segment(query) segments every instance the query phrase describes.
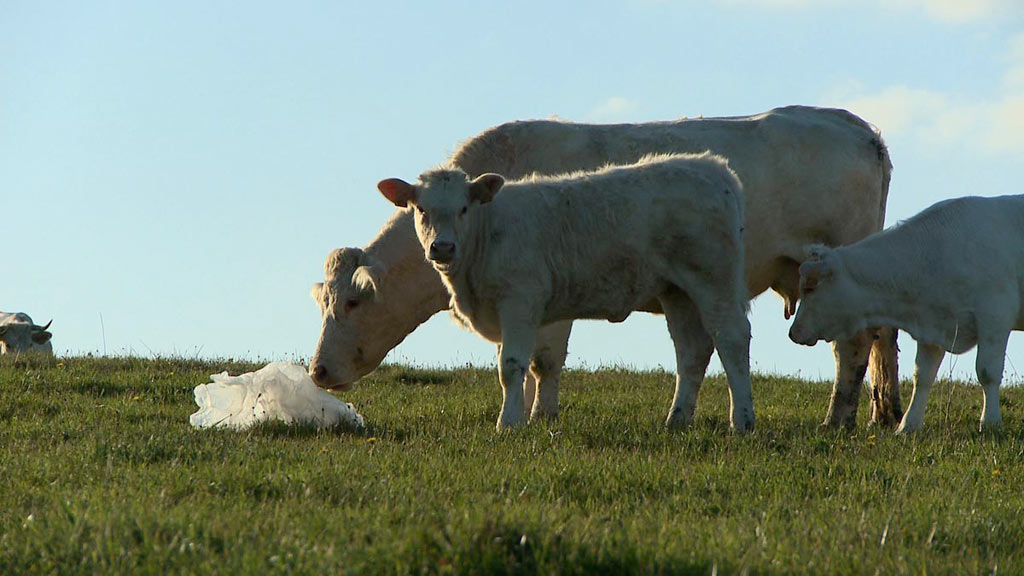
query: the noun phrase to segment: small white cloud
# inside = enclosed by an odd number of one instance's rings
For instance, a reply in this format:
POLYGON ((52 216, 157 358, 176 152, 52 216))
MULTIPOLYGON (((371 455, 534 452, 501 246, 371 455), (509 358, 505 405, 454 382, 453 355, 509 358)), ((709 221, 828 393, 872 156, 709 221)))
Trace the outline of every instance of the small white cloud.
POLYGON ((947 109, 948 105, 946 97, 939 93, 921 89, 916 89, 905 86, 891 86, 875 94, 838 96, 842 106, 867 119, 881 129, 883 133, 892 134, 900 133, 910 127, 915 126, 947 109))
POLYGON ((617 96, 611 97, 591 109, 588 115, 591 120, 598 121, 626 121, 631 119, 630 117, 635 114, 638 107, 637 103, 626 98, 617 96))
MULTIPOLYGON (((923 12, 935 20, 950 23, 960 23, 1013 16, 1024 16, 1024 4, 1018 0, 876 0, 875 6, 879 11, 915 16, 923 12)), ((719 3, 731 6, 758 6, 774 9, 786 8, 795 9, 808 9, 835 6, 863 7, 866 3, 856 0, 718 0, 719 3)))
POLYGON ((991 150, 996 152, 1024 154, 1024 94, 1008 97, 988 108, 986 118, 988 124, 985 136, 985 144, 991 150))
POLYGON ((934 91, 901 85, 887 87, 872 93, 856 82, 848 82, 835 88, 824 99, 831 104, 846 108, 876 125, 888 137, 898 136, 909 138, 921 147, 966 147, 985 154, 1024 154, 1024 32, 1010 39, 1005 58, 1006 69, 1001 83, 993 86, 991 96, 987 98, 934 91))
POLYGON ((917 146, 932 148, 964 147, 988 154, 1024 154, 1024 93, 1001 95, 989 101, 972 101, 952 95, 901 86, 892 86, 874 94, 859 95, 833 100, 836 105, 850 110, 876 125, 886 137, 900 136, 913 140, 917 146))

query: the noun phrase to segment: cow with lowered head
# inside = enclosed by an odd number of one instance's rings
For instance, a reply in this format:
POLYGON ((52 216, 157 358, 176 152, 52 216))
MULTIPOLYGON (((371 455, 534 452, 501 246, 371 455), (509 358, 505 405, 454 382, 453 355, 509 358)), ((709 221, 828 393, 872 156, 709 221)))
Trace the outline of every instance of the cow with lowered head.
MULTIPOLYGON (((750 297, 771 289, 784 297, 784 312, 787 318, 795 311, 798 294, 798 265, 804 260, 803 246, 816 242, 834 246, 852 243, 882 229, 892 165, 881 137, 867 122, 844 110, 790 106, 747 117, 694 119, 636 124, 583 124, 546 120, 509 122, 489 129, 463 143, 453 155, 450 162, 473 178, 491 171, 513 180, 533 174, 553 175, 580 170, 594 170, 609 163, 629 164, 650 153, 701 152, 707 150, 726 158, 744 185, 746 280, 750 297)), ((332 266, 338 251, 328 257, 326 281, 313 291, 323 311, 320 337, 309 371, 320 387, 346 387, 375 368, 385 354, 432 315, 448 307, 448 294, 436 271, 423 257, 410 211, 399 210, 364 248, 347 248, 344 266, 332 266), (377 280, 369 294, 356 272, 366 265, 377 280), (326 300, 337 304, 325 309, 326 300)), ((855 422, 861 383, 869 370, 872 378, 872 421, 895 424, 901 416, 894 331, 886 329, 877 334, 869 330, 835 342, 836 377, 824 424, 851 428, 855 422)), ((527 385, 537 382, 536 398, 527 390, 529 417, 556 417, 558 413, 558 386, 573 321, 545 325, 532 355, 527 385)), ((668 425, 682 424, 673 418, 668 425)))
POLYGON ((992 198, 968 197, 940 202, 895 227, 851 245, 833 249, 820 246, 808 247, 809 259, 800 268, 801 303, 790 331, 792 341, 810 346, 820 340, 841 339, 874 326, 893 326, 908 332, 917 342, 913 396, 897 432, 911 432, 922 426, 927 398, 946 350, 956 355, 977 347, 976 373, 985 393, 981 427, 999 427, 1002 422, 998 398, 1009 332, 1024 329, 1024 195, 992 198))

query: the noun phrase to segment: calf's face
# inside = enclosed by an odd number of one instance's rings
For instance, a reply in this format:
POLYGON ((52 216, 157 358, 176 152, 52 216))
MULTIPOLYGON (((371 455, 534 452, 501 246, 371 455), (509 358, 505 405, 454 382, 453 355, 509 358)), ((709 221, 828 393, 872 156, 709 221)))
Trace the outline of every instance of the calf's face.
POLYGON ((331 252, 325 263, 325 281, 314 285, 310 294, 322 310, 322 326, 318 343, 310 365, 310 376, 320 387, 347 390, 354 381, 369 373, 379 365, 390 348, 379 324, 386 322, 379 299, 379 285, 385 270, 382 264, 358 248, 344 248, 331 252))
POLYGON ((398 207, 413 206, 416 211, 415 218, 417 235, 424 249, 426 258, 441 272, 448 272, 457 268, 464 250, 467 230, 472 219, 474 208, 491 201, 503 185, 503 178, 495 174, 485 174, 471 181, 460 170, 440 170, 424 174, 415 186, 398 179, 390 179, 379 182, 378 190, 398 207))
POLYGON ((811 254, 811 258, 800 266, 800 303, 789 333, 790 339, 796 343, 811 346, 822 340, 831 341, 851 337, 862 328, 858 326, 860 319, 856 312, 859 294, 855 284, 833 251, 821 248, 811 254))

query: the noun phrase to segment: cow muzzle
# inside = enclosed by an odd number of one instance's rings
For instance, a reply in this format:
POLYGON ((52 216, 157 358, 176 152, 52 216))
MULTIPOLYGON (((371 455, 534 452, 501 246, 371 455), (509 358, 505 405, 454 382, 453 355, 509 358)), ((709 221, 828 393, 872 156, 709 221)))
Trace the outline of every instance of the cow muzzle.
POLYGON ((449 264, 454 260, 456 251, 456 246, 453 242, 445 241, 433 241, 429 247, 428 256, 431 261, 441 264, 449 264))
POLYGON ((331 390, 347 390, 351 388, 351 383, 340 383, 334 380, 332 375, 325 365, 319 362, 313 362, 309 369, 309 374, 311 378, 318 387, 331 390))
POLYGON ((817 339, 804 332, 797 324, 793 324, 789 331, 789 338, 795 343, 808 346, 812 346, 817 343, 817 339))

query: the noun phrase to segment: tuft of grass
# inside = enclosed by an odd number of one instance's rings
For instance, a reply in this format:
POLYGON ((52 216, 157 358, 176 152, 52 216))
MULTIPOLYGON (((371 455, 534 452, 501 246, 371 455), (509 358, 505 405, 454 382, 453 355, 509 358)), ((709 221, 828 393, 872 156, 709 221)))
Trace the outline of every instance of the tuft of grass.
POLYGON ((367 431, 357 434, 270 423, 243 432, 192 430, 193 388, 225 368, 233 374, 259 368, 253 364, 192 359, 126 358, 24 359, 0 364, 0 574, 190 573, 503 574, 918 573, 1024 573, 1024 426, 1021 421, 1024 389, 1012 386, 1001 391, 1006 427, 998 433, 976 432, 982 392, 975 386, 940 381, 934 388, 924 431, 911 438, 896 437, 888 430, 865 428, 868 395, 862 394, 861 427, 851 433, 818 429, 829 395, 829 384, 755 374, 756 432, 741 437, 728 433, 728 392, 723 378, 713 375, 703 384, 694 427, 673 433, 661 428, 674 385, 670 373, 619 369, 567 370, 562 379, 561 418, 505 433, 494 432, 500 397, 494 370, 465 367, 442 371, 385 365, 345 397, 367 418, 367 431))

